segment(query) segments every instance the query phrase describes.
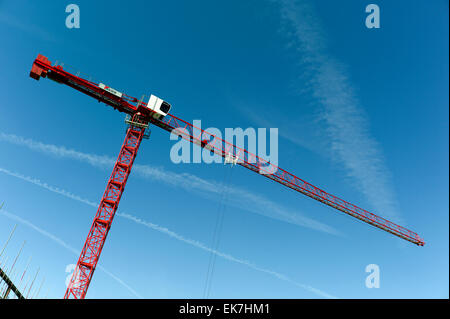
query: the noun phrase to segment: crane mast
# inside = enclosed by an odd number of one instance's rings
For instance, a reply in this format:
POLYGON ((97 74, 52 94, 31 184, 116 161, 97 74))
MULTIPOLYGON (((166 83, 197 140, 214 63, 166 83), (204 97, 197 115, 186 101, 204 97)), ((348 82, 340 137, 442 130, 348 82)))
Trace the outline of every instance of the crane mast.
POLYGON ((145 127, 135 125, 131 124, 127 130, 126 136, 101 201, 85 243, 65 294, 64 298, 84 298, 86 294, 98 261, 109 230, 122 195, 135 158, 141 142, 144 136, 145 127))
POLYGON ((159 116, 141 100, 107 87, 101 83, 96 83, 68 72, 60 65, 52 65, 48 58, 39 54, 33 63, 30 76, 38 81, 40 77, 47 77, 59 83, 67 85, 120 111, 129 115, 128 123, 129 127, 122 147, 91 227, 68 288, 64 298, 84 298, 85 296, 121 197, 139 147, 148 125, 152 124, 177 135, 186 140, 222 157, 226 160, 249 169, 263 176, 360 220, 419 246, 423 246, 426 242, 416 233, 324 191, 248 151, 203 130, 171 114, 159 116))

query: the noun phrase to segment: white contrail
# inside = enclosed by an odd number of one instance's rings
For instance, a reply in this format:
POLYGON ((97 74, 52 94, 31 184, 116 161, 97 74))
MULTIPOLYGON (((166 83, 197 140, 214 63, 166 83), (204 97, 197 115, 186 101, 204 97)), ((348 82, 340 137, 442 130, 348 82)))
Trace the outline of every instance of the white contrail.
POLYGON ((60 194, 64 196, 78 201, 95 207, 98 205, 94 203, 80 197, 64 190, 51 186, 46 183, 43 182, 38 179, 23 175, 19 173, 10 171, 6 169, 0 167, 0 172, 1 172, 10 176, 15 177, 24 181, 31 183, 55 193, 60 194))
MULTIPOLYGON (((77 256, 81 255, 79 251, 72 247, 61 239, 39 227, 29 221, 7 211, 3 209, 0 212, 0 213, 7 217, 23 224, 33 229, 48 238, 55 242, 66 249, 70 251, 77 256)), ((118 282, 127 289, 134 295, 142 300, 142 297, 133 289, 122 280, 101 266, 96 266, 101 270, 118 282)), ((67 196, 68 193, 64 193, 56 192, 62 195, 67 196)), ((78 197, 69 197, 78 201, 78 197)), ((53 191, 52 188, 47 188, 48 190, 53 191)), ((34 183, 37 185, 44 187, 44 186, 34 183)))
MULTIPOLYGON (((336 298, 336 297, 313 287, 294 281, 287 276, 258 266, 248 261, 237 258, 230 255, 211 248, 198 241, 186 238, 166 228, 139 218, 129 214, 117 212, 116 215, 127 219, 144 226, 165 234, 173 238, 221 257, 227 260, 244 265, 258 271, 263 272, 307 290, 325 298, 336 298)), ((29 177, 16 172, 12 172, 3 168, 0 168, 0 172, 33 184, 53 192, 88 205, 94 207, 99 206, 97 204, 65 190, 60 188, 49 185, 35 178, 29 177)), ((66 244, 61 240, 46 232, 36 228, 36 226, 29 224, 30 227, 32 227, 65 247, 75 253, 79 254, 76 250, 66 244)))
POLYGON ((186 238, 166 228, 150 222, 145 221, 139 218, 126 213, 118 213, 119 216, 126 218, 147 227, 165 234, 173 238, 186 243, 193 246, 214 254, 227 260, 241 264, 251 268, 255 270, 269 274, 277 278, 282 280, 287 281, 316 294, 326 298, 337 298, 329 294, 320 290, 304 284, 298 283, 292 280, 285 275, 281 274, 277 272, 260 267, 246 260, 244 260, 234 257, 233 256, 208 247, 204 244, 198 241, 186 238))
MULTIPOLYGON (((223 191, 230 194, 228 204, 242 209, 274 219, 334 235, 343 236, 340 232, 332 227, 310 218, 288 210, 276 203, 260 195, 255 194, 245 189, 211 182, 203 179, 191 174, 183 173, 180 174, 161 169, 139 164, 134 164, 132 171, 141 177, 159 181, 174 187, 180 187, 188 191, 194 192, 196 191, 202 196, 212 195, 219 198, 223 191)), ((14 144, 27 147, 29 149, 62 158, 68 158, 87 163, 94 167, 106 169, 112 169, 116 159, 102 155, 90 154, 81 152, 61 146, 43 143, 12 134, 7 134, 0 131, 0 140, 14 144)))
POLYGON ((50 154, 62 158, 69 158, 84 162, 86 162, 91 165, 100 168, 112 168, 116 160, 108 156, 101 156, 93 154, 89 154, 80 152, 67 148, 63 146, 58 146, 50 144, 46 144, 41 142, 28 139, 12 134, 6 134, 0 131, 0 139, 7 142, 21 146, 24 146, 32 150, 41 152, 45 154, 50 154))
POLYGON ((400 222, 400 216, 397 210, 397 203, 391 181, 391 175, 385 164, 381 149, 375 139, 371 137, 367 117, 354 93, 354 89, 347 74, 345 66, 327 53, 327 39, 318 19, 311 6, 303 1, 284 0, 280 2, 281 19, 290 32, 286 32, 291 47, 299 52, 300 60, 305 77, 309 79, 309 83, 302 83, 302 87, 308 86, 313 96, 322 106, 320 118, 326 123, 332 151, 335 160, 343 164, 347 171, 347 175, 355 182, 375 211, 400 222))

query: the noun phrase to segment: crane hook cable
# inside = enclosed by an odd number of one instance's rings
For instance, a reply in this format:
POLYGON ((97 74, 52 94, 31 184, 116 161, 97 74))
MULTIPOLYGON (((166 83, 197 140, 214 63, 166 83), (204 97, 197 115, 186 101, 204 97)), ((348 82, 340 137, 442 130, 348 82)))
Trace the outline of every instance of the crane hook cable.
POLYGON ((215 266, 216 256, 215 251, 217 251, 220 242, 221 232, 222 232, 224 216, 226 208, 226 201, 228 193, 228 188, 230 183, 232 172, 234 170, 230 170, 224 174, 226 174, 224 178, 225 182, 224 187, 222 193, 215 225, 214 232, 213 230, 212 249, 210 255, 207 273, 204 291, 204 298, 208 298, 211 290, 212 280, 213 275, 215 266))

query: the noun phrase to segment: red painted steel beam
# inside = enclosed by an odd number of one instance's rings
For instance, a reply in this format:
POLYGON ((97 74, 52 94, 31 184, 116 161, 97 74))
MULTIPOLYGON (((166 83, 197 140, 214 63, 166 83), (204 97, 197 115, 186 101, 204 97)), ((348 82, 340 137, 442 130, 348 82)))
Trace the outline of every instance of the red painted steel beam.
POLYGON ((239 147, 201 129, 196 127, 189 123, 170 114, 161 120, 150 119, 151 123, 164 129, 172 133, 174 129, 179 129, 177 133, 182 138, 211 151, 225 158, 229 153, 238 159, 236 163, 270 179, 332 207, 360 220, 406 240, 419 246, 423 246, 425 242, 417 233, 398 225, 346 201, 326 192, 265 160, 239 147), (205 139, 211 142, 204 143, 205 139))
POLYGON ((84 299, 100 256, 103 247, 117 209, 135 158, 144 134, 145 128, 129 127, 119 155, 114 167, 88 235, 67 289, 64 298, 69 299, 73 298, 78 299, 84 299))

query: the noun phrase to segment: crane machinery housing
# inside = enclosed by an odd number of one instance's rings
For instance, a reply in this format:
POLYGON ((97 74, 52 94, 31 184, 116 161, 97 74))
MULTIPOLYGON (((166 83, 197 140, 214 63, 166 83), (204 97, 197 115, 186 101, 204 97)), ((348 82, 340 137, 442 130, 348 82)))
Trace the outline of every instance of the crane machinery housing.
POLYGON ((39 53, 32 65, 30 76, 38 81, 41 77, 47 77, 59 83, 67 85, 128 115, 125 123, 129 124, 123 144, 90 229, 70 282, 63 298, 85 298, 90 283, 124 189, 142 139, 147 136, 146 132, 150 123, 169 132, 174 131, 182 138, 223 157, 225 161, 242 166, 283 185, 369 224, 419 246, 424 246, 424 240, 416 233, 326 192, 248 151, 203 130, 169 113, 172 105, 152 94, 146 103, 143 98, 138 99, 116 90, 104 84, 91 81, 66 71, 62 65, 54 65, 44 56, 39 53))

